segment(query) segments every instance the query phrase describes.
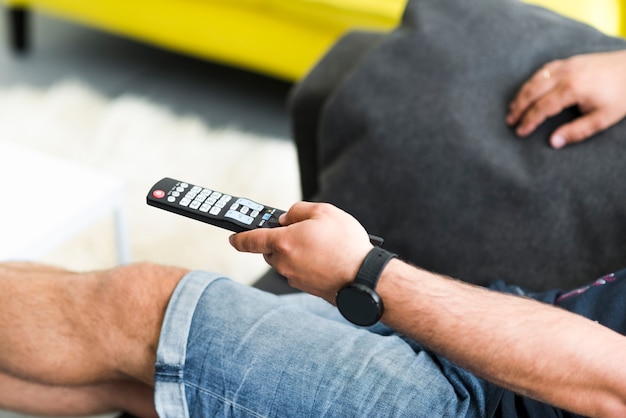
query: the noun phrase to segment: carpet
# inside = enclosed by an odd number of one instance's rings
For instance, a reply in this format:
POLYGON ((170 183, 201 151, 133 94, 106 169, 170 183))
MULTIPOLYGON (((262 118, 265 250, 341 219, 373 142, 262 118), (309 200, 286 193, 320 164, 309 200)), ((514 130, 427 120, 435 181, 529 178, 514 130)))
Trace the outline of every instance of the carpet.
MULTIPOLYGON (((150 187, 160 178, 168 176, 239 196, 244 196, 261 203, 286 209, 300 197, 297 157, 294 145, 283 138, 261 137, 234 129, 214 129, 192 114, 176 114, 164 105, 149 102, 141 97, 126 95, 110 99, 78 81, 68 80, 46 89, 18 86, 0 90, 0 140, 14 142, 33 149, 115 175, 125 181, 127 194, 126 206, 133 261, 149 261, 221 272, 242 283, 252 283, 268 268, 261 256, 237 253, 228 243, 229 232, 145 205, 145 197, 150 187)), ((114 246, 113 219, 94 226, 45 257, 42 261, 77 270, 88 270, 116 265, 114 246)))

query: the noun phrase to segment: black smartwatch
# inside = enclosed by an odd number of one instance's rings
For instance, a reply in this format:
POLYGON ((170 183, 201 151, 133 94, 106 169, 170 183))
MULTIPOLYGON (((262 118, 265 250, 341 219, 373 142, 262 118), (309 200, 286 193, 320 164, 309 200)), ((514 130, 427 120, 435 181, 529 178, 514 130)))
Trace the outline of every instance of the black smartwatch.
POLYGON ((384 308, 383 302, 381 298, 375 290, 376 285, 383 270, 387 263, 397 255, 387 251, 379 247, 374 247, 366 256, 360 268, 354 281, 341 288, 337 294, 336 299, 336 305, 342 315, 349 321, 360 326, 370 326, 379 321, 382 316, 384 308))

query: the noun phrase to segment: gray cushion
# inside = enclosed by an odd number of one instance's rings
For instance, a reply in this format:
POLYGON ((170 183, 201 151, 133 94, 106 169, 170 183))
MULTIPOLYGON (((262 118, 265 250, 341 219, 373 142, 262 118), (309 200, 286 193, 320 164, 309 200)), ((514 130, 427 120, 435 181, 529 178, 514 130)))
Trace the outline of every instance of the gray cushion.
POLYGON ((574 286, 626 265, 626 182, 623 177, 626 148, 626 126, 624 122, 586 142, 557 151, 549 148, 548 137, 555 127, 578 114, 571 108, 547 122, 527 139, 519 139, 504 122, 508 104, 523 82, 546 61, 582 53, 626 48, 626 41, 606 36, 592 28, 545 10, 510 0, 414 0, 409 2, 401 27, 380 42, 342 82, 323 108, 317 142, 321 185, 315 199, 334 203, 356 216, 370 232, 385 237, 385 247, 427 269, 481 284, 500 278, 534 289, 574 286))

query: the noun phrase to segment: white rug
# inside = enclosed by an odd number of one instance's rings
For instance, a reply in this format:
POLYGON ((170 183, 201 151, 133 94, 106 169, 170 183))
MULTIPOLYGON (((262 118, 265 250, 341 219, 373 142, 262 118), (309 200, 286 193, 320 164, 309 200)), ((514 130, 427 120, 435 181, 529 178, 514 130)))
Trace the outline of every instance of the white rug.
MULTIPOLYGON (((111 173, 125 180, 127 187, 127 213, 134 261, 150 261, 221 272, 242 283, 252 283, 268 268, 261 256, 237 253, 227 242, 229 232, 147 206, 145 197, 151 185, 165 175, 252 199, 273 206, 286 209, 300 197, 298 170, 295 149, 291 142, 281 139, 254 136, 231 129, 215 130, 192 115, 176 115, 167 108, 138 97, 126 96, 109 100, 79 82, 67 81, 44 91, 26 87, 14 87, 0 91, 0 140, 13 142, 103 171, 111 173)), ((115 264, 113 224, 111 220, 95 226, 46 257, 44 261, 79 270, 110 267, 115 264)))

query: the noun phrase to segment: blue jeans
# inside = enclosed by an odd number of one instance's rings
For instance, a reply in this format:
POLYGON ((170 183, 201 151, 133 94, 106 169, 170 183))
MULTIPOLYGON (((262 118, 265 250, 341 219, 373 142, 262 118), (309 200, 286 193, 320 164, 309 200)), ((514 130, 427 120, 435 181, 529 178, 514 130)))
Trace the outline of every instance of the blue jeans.
POLYGON ((192 271, 180 282, 172 296, 165 317, 157 353, 155 398, 159 416, 172 418, 226 416, 249 417, 363 417, 371 416, 426 417, 482 417, 492 415, 502 396, 502 390, 472 375, 442 358, 423 350, 419 344, 400 335, 380 324, 368 329, 357 328, 346 322, 333 306, 322 300, 308 295, 275 296, 210 273, 192 271))

